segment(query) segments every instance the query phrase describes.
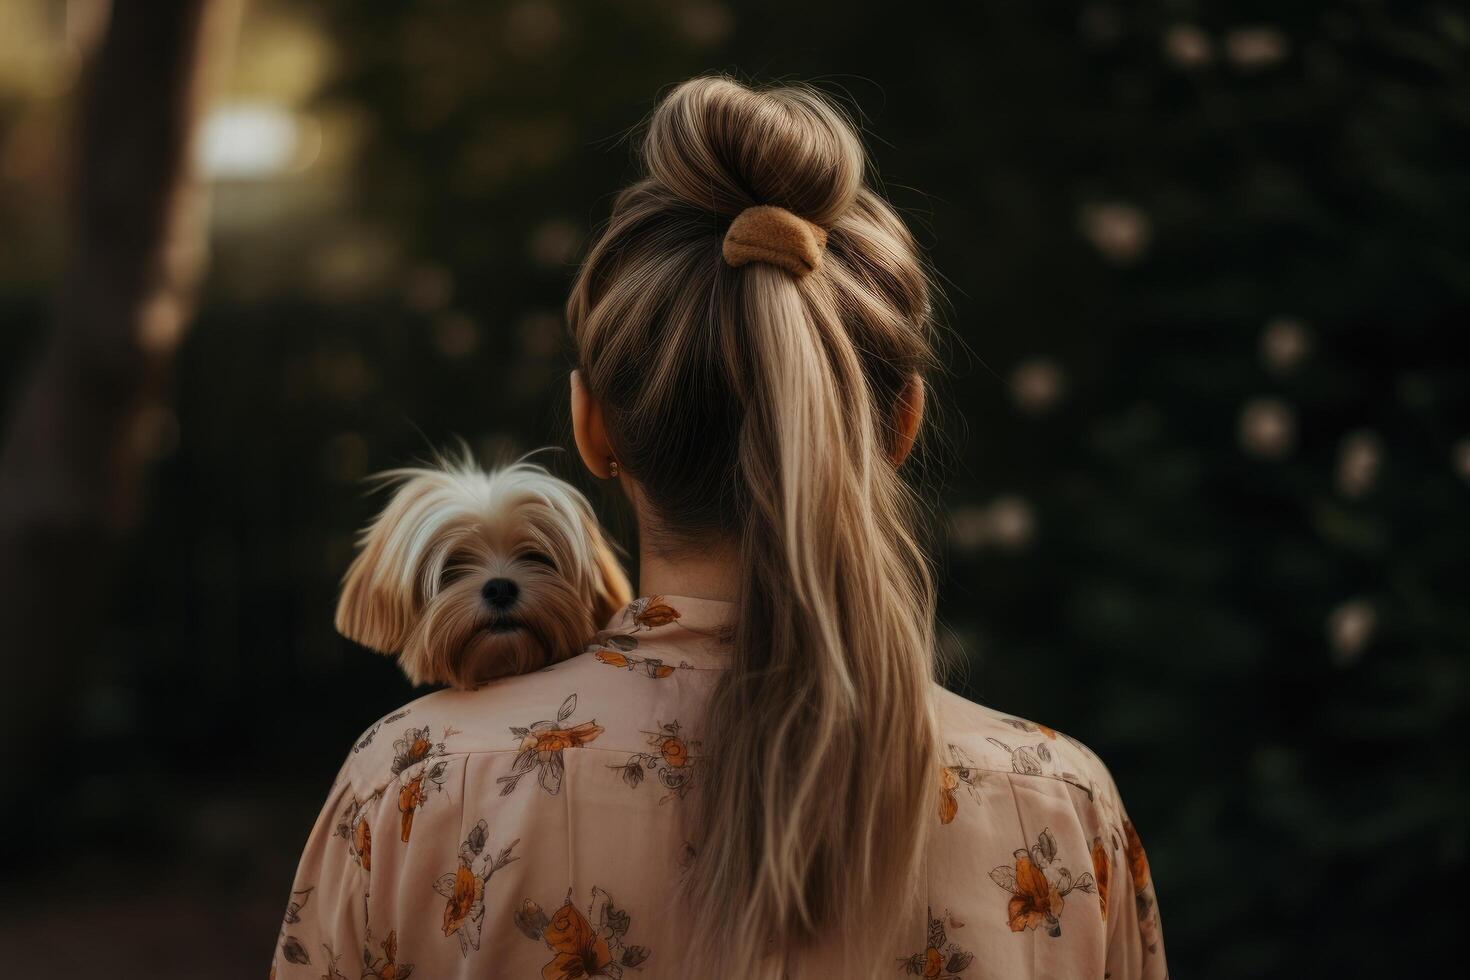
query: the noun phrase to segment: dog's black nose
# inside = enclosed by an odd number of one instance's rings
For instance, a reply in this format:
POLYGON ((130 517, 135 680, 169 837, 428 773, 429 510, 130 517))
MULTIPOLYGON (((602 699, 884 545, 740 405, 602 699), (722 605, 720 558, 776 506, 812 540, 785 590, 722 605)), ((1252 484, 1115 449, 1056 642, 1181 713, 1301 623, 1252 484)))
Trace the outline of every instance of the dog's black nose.
POLYGON ((482 589, 482 596, 487 605, 497 609, 503 609, 509 607, 517 598, 519 591, 519 587, 515 581, 507 578, 495 578, 486 582, 482 589))

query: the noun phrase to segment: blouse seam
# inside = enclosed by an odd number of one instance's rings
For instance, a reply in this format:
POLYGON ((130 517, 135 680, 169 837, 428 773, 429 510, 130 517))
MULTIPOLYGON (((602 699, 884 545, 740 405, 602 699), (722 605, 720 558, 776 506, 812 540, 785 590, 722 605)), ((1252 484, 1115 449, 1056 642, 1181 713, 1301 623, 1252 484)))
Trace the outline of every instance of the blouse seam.
MULTIPOLYGON (((459 757, 474 755, 515 754, 523 751, 518 747, 505 748, 459 749, 428 757, 421 761, 438 760, 447 760, 459 757)), ((1019 772, 1006 768, 978 765, 974 765, 967 768, 983 772, 1036 779, 1042 779, 1063 782, 1057 774, 1019 772)), ((595 751, 619 753, 624 752, 644 752, 642 747, 617 747, 593 745, 580 745, 565 751, 595 751)), ((402 772, 392 778, 401 778, 402 772)), ((415 767, 422 763, 414 763, 415 767)))
MULTIPOLYGON (((447 761, 474 756, 497 755, 512 755, 523 751, 518 747, 506 748, 464 749, 429 757, 422 761, 440 760, 447 761)), ((1083 791, 1053 774, 1017 772, 1011 769, 977 765, 968 767, 977 771, 1001 775, 1011 778, 1018 777, 1055 782, 1083 791)), ((617 748, 606 746, 584 745, 566 751, 594 751, 618 754, 638 753, 645 750, 640 747, 617 748)), ((364 799, 383 792, 403 778, 404 774, 422 763, 416 763, 396 774, 381 784, 369 784, 375 787, 364 799)), ((356 797, 357 783, 349 777, 344 788, 356 797)))

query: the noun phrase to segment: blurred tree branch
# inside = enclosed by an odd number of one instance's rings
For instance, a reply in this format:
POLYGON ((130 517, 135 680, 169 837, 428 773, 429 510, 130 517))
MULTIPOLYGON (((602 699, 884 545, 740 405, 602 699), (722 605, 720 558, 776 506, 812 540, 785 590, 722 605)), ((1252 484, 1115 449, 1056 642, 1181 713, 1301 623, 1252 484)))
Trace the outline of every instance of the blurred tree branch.
POLYGON ((169 370, 192 311, 194 295, 203 267, 203 213, 207 195, 191 164, 193 141, 209 80, 232 48, 241 9, 237 0, 154 0, 116 3, 89 64, 77 112, 71 181, 71 247, 53 322, 36 362, 20 383, 0 448, 0 631, 9 654, 9 678, 0 701, 0 724, 7 733, 39 730, 40 716, 68 703, 67 686, 78 666, 56 652, 93 649, 107 608, 108 571, 117 543, 137 518, 150 451, 167 399, 169 370))

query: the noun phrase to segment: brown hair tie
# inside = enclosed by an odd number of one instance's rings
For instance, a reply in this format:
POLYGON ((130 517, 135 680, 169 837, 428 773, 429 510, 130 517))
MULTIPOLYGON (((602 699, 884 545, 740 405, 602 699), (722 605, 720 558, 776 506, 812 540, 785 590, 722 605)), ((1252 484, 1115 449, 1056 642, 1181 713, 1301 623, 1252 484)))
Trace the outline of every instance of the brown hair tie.
POLYGON ((779 266, 799 279, 820 269, 827 238, 826 230, 786 209, 777 206, 761 205, 747 208, 734 219, 724 237, 722 251, 724 260, 735 268, 755 261, 779 266))

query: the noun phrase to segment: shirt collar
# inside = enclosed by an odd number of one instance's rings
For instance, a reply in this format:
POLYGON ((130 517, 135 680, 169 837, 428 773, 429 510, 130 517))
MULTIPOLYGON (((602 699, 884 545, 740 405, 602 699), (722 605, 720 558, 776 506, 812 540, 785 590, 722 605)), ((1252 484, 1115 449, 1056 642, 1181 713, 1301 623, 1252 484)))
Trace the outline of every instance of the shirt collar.
POLYGON ((599 635, 599 640, 616 646, 630 639, 639 643, 672 643, 697 647, 713 653, 727 646, 733 631, 735 604, 729 601, 707 598, 663 594, 638 597, 613 615, 599 635))

